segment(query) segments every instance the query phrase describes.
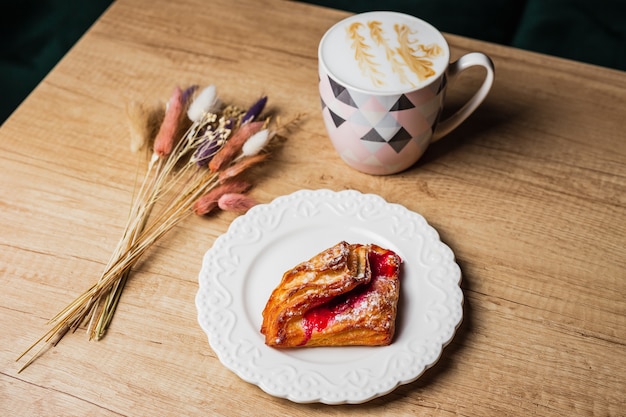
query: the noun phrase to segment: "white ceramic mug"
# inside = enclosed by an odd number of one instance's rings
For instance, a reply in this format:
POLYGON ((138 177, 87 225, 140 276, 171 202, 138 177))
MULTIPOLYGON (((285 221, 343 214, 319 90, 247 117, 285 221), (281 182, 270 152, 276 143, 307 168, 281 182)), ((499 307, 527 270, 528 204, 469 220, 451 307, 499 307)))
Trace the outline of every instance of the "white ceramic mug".
POLYGON ((428 145, 449 133, 465 120, 485 99, 493 83, 494 69, 492 60, 481 52, 470 52, 451 64, 449 47, 442 34, 430 24, 418 18, 401 13, 380 11, 357 14, 339 22, 329 29, 320 41, 318 54, 319 64, 319 87, 325 124, 332 143, 343 160, 350 166, 365 173, 377 175, 393 174, 409 168, 421 157, 428 145), (456 113, 443 120, 439 120, 445 97, 447 85, 462 71, 474 65, 486 68, 486 76, 480 88, 456 113))

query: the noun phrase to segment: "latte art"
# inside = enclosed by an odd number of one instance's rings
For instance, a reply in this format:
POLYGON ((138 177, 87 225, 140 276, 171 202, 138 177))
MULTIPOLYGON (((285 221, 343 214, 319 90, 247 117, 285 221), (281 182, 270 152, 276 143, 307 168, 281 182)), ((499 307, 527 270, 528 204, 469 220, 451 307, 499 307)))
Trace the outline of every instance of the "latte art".
POLYGON ((346 29, 347 35, 351 42, 351 47, 354 52, 354 57, 363 76, 368 77, 374 86, 383 87, 390 82, 385 78, 394 77, 401 84, 414 87, 420 82, 436 75, 433 65, 433 59, 443 54, 443 48, 436 43, 427 45, 420 43, 415 31, 412 31, 408 25, 396 23, 393 27, 395 34, 389 34, 385 32, 382 22, 378 20, 369 20, 365 24, 359 21, 350 24, 346 29), (385 70, 382 66, 387 66, 391 71, 385 70), (413 79, 417 77, 417 82, 413 79))
POLYGON ((338 82, 349 87, 373 93, 394 94, 398 92, 404 92, 423 87, 438 79, 445 70, 449 59, 449 50, 446 42, 441 33, 424 21, 411 16, 389 12, 376 12, 356 15, 337 24, 329 30, 320 43, 319 57, 329 75, 338 82))

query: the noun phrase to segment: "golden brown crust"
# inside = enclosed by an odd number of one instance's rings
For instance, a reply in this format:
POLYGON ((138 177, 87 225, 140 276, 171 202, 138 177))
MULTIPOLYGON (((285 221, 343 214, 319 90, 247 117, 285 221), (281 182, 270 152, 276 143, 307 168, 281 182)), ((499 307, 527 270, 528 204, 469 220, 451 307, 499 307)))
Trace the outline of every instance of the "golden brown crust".
POLYGON ((272 293, 264 309, 261 331, 265 336, 265 344, 275 347, 366 345, 385 345, 391 343, 395 329, 395 321, 399 291, 399 271, 400 259, 395 253, 374 245, 351 244, 341 242, 286 272, 280 283, 272 293), (382 261, 385 266, 383 272, 380 265, 382 261))

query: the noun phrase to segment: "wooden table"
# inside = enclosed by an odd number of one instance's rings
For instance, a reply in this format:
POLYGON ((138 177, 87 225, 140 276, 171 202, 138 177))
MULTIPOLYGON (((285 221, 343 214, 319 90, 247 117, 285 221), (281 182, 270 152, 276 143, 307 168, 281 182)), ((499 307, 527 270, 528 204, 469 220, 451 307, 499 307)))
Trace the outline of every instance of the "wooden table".
MULTIPOLYGON (((1 345, 0 409, 4 415, 310 415, 624 415, 626 411, 626 196, 626 73, 448 35, 454 58, 474 49, 488 53, 496 64, 496 84, 483 106, 460 128, 430 148, 422 161, 402 174, 380 178, 355 172, 341 162, 327 139, 319 111, 316 47, 324 31, 347 13, 283 1, 118 0, 0 128, 0 281, 2 288, 0 323, 1 345), (269 163, 252 194, 262 202, 302 189, 352 189, 377 195, 424 215, 455 253, 463 273, 464 321, 437 364, 416 381, 363 405, 298 404, 271 396, 221 366, 198 323, 194 302, 202 256, 236 216, 226 212, 212 218, 191 217, 164 238, 140 264, 128 284, 109 333, 101 342, 88 342, 82 330, 69 335, 20 374, 16 357, 47 329, 46 321, 96 280, 121 233, 136 179, 137 156, 129 152, 125 107, 130 100, 166 100, 174 85, 216 84, 224 100, 245 104, 266 93, 273 108, 286 117, 303 112, 308 116, 269 163)), ((457 105, 474 89, 482 73, 465 74, 450 94, 450 107, 457 105)))

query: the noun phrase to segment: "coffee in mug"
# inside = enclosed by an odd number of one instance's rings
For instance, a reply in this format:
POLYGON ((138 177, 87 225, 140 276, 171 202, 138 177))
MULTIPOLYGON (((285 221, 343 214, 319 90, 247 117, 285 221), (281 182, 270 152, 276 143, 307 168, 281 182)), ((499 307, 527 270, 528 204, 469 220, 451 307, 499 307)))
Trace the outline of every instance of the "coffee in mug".
POLYGON ((324 122, 332 143, 342 159, 351 167, 368 174, 383 175, 398 173, 410 167, 422 156, 428 145, 449 133, 467 118, 486 98, 494 79, 494 67, 489 57, 479 52, 470 52, 451 64, 449 47, 442 34, 430 24, 416 17, 396 12, 377 11, 354 15, 339 22, 330 28, 320 41, 318 53, 319 67, 319 88, 324 122), (462 71, 474 65, 486 68, 486 76, 480 88, 456 113, 443 120, 439 120, 444 103, 447 85, 462 71))

